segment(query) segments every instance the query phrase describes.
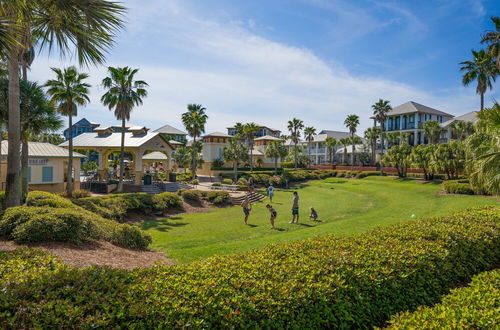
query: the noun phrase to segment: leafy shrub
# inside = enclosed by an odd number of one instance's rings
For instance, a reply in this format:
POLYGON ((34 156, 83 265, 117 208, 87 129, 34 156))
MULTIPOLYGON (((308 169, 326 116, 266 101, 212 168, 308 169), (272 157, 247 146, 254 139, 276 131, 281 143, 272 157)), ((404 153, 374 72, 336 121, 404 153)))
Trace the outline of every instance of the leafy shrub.
POLYGON ((32 252, 0 252, 1 328, 19 328, 126 327, 132 324, 138 328, 244 328, 371 328, 384 325, 390 316, 402 311, 415 309, 418 305, 435 303, 451 288, 470 279, 475 274, 493 268, 499 264, 500 233, 499 208, 487 208, 458 213, 450 216, 417 220, 375 230, 366 234, 347 238, 329 236, 277 245, 230 256, 216 257, 186 265, 172 267, 164 266, 127 271, 96 267, 77 269, 59 264, 48 256, 32 252))
POLYGON ((448 180, 450 181, 445 181, 443 182, 443 186, 444 190, 448 193, 457 194, 461 194, 474 195, 474 191, 470 185, 467 181, 463 182, 463 180, 448 180))
POLYGON ((295 165, 294 162, 281 162, 282 169, 283 168, 294 168, 295 165))
POLYGON ((53 208, 46 212, 42 212, 32 216, 29 220, 22 223, 18 223, 11 233, 12 238, 17 242, 36 242, 51 241, 79 243, 93 239, 97 239, 101 237, 98 226, 92 214, 73 208, 53 208))
POLYGON ((358 179, 364 178, 370 176, 379 176, 380 174, 380 172, 378 171, 361 171, 363 172, 358 172, 355 177, 358 179))
POLYGON ((248 185, 248 180, 244 177, 240 177, 237 182, 237 185, 248 185))
POLYGON ((246 185, 238 185, 237 188, 238 191, 248 191, 248 186, 246 185))
POLYGON ((192 180, 193 179, 192 174, 192 173, 187 172, 185 173, 181 173, 177 174, 176 179, 179 181, 184 182, 188 182, 192 180))
POLYGON ((153 208, 156 210, 164 210, 169 208, 173 208, 182 206, 182 201, 180 197, 174 193, 167 192, 163 192, 165 193, 156 194, 152 196, 153 208))
POLYGON ((230 194, 228 192, 224 191, 211 191, 207 193, 207 198, 208 202, 209 202, 216 205, 221 205, 230 204, 231 202, 230 194))
POLYGON ((74 207, 73 203, 69 200, 63 197, 56 194, 51 193, 42 191, 33 191, 29 192, 26 200, 26 205, 31 206, 42 206, 56 208, 69 208, 74 207))
POLYGON ((211 185, 215 187, 219 187, 223 184, 217 182, 215 183, 214 183, 211 185))
POLYGON ((51 211, 51 208, 45 207, 35 207, 19 206, 17 207, 13 207, 6 209, 3 216, 0 220, 0 236, 10 236, 16 227, 30 220, 37 215, 46 213, 51 211))
POLYGON ((253 178, 253 182, 256 184, 264 185, 268 185, 269 183, 270 176, 271 175, 260 172, 262 173, 254 173, 249 176, 252 178, 253 178))
POLYGON ((5 197, 5 191, 0 191, 0 209, 4 208, 3 207, 3 205, 5 197))
POLYGON ((200 191, 196 190, 184 190, 182 193, 182 197, 186 200, 191 201, 195 201, 199 202, 201 199, 202 195, 200 191))
POLYGON ((338 171, 337 173, 337 177, 346 177, 346 171, 338 171))
MULTIPOLYGON (((79 198, 91 197, 91 192, 87 190, 79 189, 77 189, 73 191, 71 197, 72 198, 76 199, 79 198)), ((59 194, 61 196, 67 198, 67 192, 63 192, 59 194)))
POLYGON ((152 243, 152 237, 147 233, 134 226, 126 224, 119 224, 119 226, 113 226, 113 230, 109 238, 110 242, 116 245, 134 249, 147 249, 148 245, 152 243))
POLYGON ((224 178, 222 181, 222 184, 228 185, 232 185, 233 184, 233 180, 232 180, 228 178, 224 178))
POLYGON ((500 269, 482 273, 474 278, 469 286, 452 290, 450 294, 446 295, 441 303, 431 307, 419 307, 417 311, 412 313, 406 312, 393 317, 388 328, 393 329, 422 329, 426 328, 445 329, 493 329, 499 324, 498 311, 500 292, 500 269))
POLYGON ((196 185, 194 186, 199 185, 199 180, 198 179, 194 179, 190 181, 191 186, 192 185, 196 185))

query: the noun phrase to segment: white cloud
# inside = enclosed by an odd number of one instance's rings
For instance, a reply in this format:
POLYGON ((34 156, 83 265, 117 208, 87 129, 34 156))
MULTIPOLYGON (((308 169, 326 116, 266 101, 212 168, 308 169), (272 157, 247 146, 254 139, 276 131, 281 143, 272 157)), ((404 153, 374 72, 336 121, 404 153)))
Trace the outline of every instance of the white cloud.
MULTIPOLYGON (((139 49, 125 62, 116 59, 124 57, 111 54, 108 65, 127 65, 141 68, 137 77, 150 83, 149 95, 144 104, 133 112, 131 122, 155 128, 167 123, 181 128, 180 117, 188 103, 202 103, 207 109, 209 117, 207 131, 223 130, 237 121, 254 121, 284 130, 287 121, 294 116, 319 129, 344 129, 343 122, 347 114, 355 113, 361 117, 361 132, 370 125, 371 105, 380 98, 388 99, 395 105, 411 100, 457 114, 472 110, 478 101, 474 95, 464 89, 433 93, 413 88, 410 81, 403 83, 370 76, 354 76, 338 65, 328 65, 310 50, 282 44, 253 34, 243 26, 229 22, 225 24, 201 18, 179 2, 155 0, 147 3, 131 2, 129 32, 119 41, 132 45, 147 40, 152 43, 145 49, 139 49), (149 61, 148 52, 165 54, 176 61, 149 61)), ((113 114, 99 104, 99 98, 103 91, 98 85, 105 74, 105 68, 91 68, 92 84, 96 86, 92 90, 92 103, 79 114, 95 121, 100 121, 106 124, 114 122, 113 114)), ((31 74, 33 78, 42 81, 52 77, 49 66, 61 66, 60 61, 37 58, 31 74)))

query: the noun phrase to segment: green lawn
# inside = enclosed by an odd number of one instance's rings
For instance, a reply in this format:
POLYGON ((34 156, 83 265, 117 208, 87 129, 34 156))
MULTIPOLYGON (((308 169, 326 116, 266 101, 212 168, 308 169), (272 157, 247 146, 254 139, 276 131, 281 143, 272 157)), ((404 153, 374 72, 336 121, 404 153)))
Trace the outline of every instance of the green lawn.
POLYGON ((446 214, 458 210, 481 205, 500 205, 498 198, 460 195, 439 195, 440 185, 432 183, 421 184, 413 180, 401 180, 390 177, 370 177, 360 180, 352 180, 331 178, 324 181, 315 181, 297 188, 300 198, 300 224, 289 224, 291 213, 292 190, 276 190, 274 205, 278 213, 277 230, 271 230, 268 219, 270 214, 265 207, 267 199, 253 205, 253 209, 249 219, 250 226, 244 226, 241 206, 214 210, 206 213, 188 214, 172 218, 147 221, 137 224, 143 229, 149 232, 153 238, 152 249, 165 251, 168 257, 182 263, 217 255, 236 253, 272 243, 301 239, 325 234, 348 235, 362 233, 372 228, 409 220, 413 214, 417 217, 426 217, 446 214), (319 214, 319 222, 313 222, 308 220, 309 206, 314 206, 319 214))

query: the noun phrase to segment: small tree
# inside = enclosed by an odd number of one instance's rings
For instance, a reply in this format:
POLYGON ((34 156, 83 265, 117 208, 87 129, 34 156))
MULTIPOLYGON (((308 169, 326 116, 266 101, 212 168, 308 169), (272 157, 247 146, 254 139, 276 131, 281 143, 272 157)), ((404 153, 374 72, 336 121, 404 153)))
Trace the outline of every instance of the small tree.
POLYGON ((434 172, 432 168, 432 157, 435 150, 435 145, 424 145, 422 144, 417 146, 412 149, 410 157, 412 165, 423 170, 424 174, 425 180, 429 180, 433 178, 433 174, 434 172))
POLYGON ((314 139, 314 137, 316 134, 316 129, 313 127, 306 127, 304 130, 304 135, 306 140, 308 144, 308 154, 310 160, 311 158, 311 145, 314 139))
POLYGON ((297 146, 300 140, 301 131, 304 127, 303 121, 296 118, 291 119, 293 120, 288 121, 288 123, 287 127, 291 134, 290 138, 293 143, 294 143, 294 153, 292 153, 296 156, 294 157, 295 169, 297 169, 298 165, 298 160, 297 155, 298 157, 299 153, 297 149, 297 146))
POLYGON ((186 172, 188 167, 189 167, 189 162, 190 158, 189 151, 188 147, 183 146, 176 149, 175 150, 172 157, 178 167, 184 168, 184 172, 186 172))
POLYGON ((343 163, 346 164, 347 156, 347 148, 350 143, 350 138, 341 138, 339 141, 339 142, 343 147, 344 150, 343 155, 343 163))
POLYGON ((355 145, 354 134, 356 133, 357 125, 358 127, 360 123, 359 118, 359 116, 352 114, 348 115, 344 122, 344 125, 348 128, 350 133, 351 133, 352 151, 351 160, 351 169, 352 169, 354 165, 355 145))
POLYGON ((250 155, 249 159, 250 165, 250 171, 253 171, 253 151, 255 134, 259 132, 260 127, 256 124, 252 122, 253 123, 247 123, 245 124, 241 127, 242 133, 246 140, 249 149, 250 155))
POLYGON ((388 165, 396 168, 399 177, 403 178, 407 176, 407 170, 411 162, 410 159, 411 147, 406 141, 401 144, 394 146, 388 150, 387 154, 383 157, 382 161, 384 165, 388 165))
POLYGON ((287 156, 288 152, 287 148, 285 147, 283 142, 281 141, 271 141, 271 143, 267 146, 266 151, 266 157, 273 158, 275 163, 275 174, 277 174, 277 167, 278 159, 282 159, 287 156))
POLYGON ((431 120, 425 122, 422 126, 423 131, 429 142, 429 143, 434 144, 438 144, 441 136, 445 131, 440 125, 437 121, 431 120))
POLYGON ((333 158, 336 152, 336 149, 335 149, 338 143, 336 139, 332 137, 327 137, 325 141, 325 147, 328 149, 330 164, 333 165, 333 158))
MULTIPOLYGON (((390 101, 381 99, 380 99, 376 103, 372 105, 373 113, 374 116, 376 121, 380 123, 381 131, 380 137, 381 141, 381 155, 383 156, 384 155, 384 151, 385 123, 388 117, 389 112, 393 109, 392 108, 390 104, 390 101)), ((381 167, 381 171, 383 174, 383 167, 381 167)))
MULTIPOLYGON (((197 138, 201 136, 201 134, 205 132, 205 125, 209 117, 206 114, 206 109, 202 105, 198 104, 188 104, 187 109, 188 111, 182 114, 182 121, 188 133, 193 139, 193 145, 197 142, 197 138)), ((191 148, 191 171, 194 179, 196 176, 196 170, 198 167, 197 161, 199 157, 195 153, 197 152, 195 148, 191 148)))
POLYGON ((234 138, 229 141, 229 146, 224 147, 223 152, 223 157, 226 162, 233 162, 234 178, 235 183, 238 179, 238 164, 247 161, 249 158, 249 154, 248 149, 244 145, 239 142, 237 138, 234 138))
POLYGON ((380 136, 381 132, 381 128, 374 126, 376 127, 371 127, 365 130, 364 135, 366 139, 370 142, 371 154, 371 165, 375 165, 376 161, 376 154, 377 140, 380 136))

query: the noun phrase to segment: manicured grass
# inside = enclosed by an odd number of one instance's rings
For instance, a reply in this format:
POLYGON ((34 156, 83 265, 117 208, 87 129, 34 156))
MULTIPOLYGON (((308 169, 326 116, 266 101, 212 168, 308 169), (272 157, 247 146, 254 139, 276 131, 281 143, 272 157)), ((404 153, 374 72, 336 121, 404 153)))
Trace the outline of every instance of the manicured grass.
POLYGON ((244 226, 241 206, 214 210, 206 213, 188 214, 176 217, 143 222, 138 225, 152 235, 153 239, 152 249, 165 251, 168 257, 182 263, 217 255, 236 253, 278 242, 289 241, 327 234, 347 235, 358 234, 379 226, 385 226, 410 219, 413 214, 417 217, 437 216, 476 206, 489 205, 500 205, 498 198, 478 196, 456 195, 442 195, 437 192, 442 190, 440 185, 433 183, 422 184, 414 180, 401 180, 390 177, 369 177, 359 180, 352 180, 332 178, 303 185, 297 188, 300 198, 300 224, 289 224, 291 213, 292 190, 277 190, 273 205, 278 213, 275 230, 270 230, 269 213, 265 207, 267 200, 254 204, 249 220, 250 226, 244 226), (319 214, 319 222, 308 221, 309 206, 315 207, 319 214))

